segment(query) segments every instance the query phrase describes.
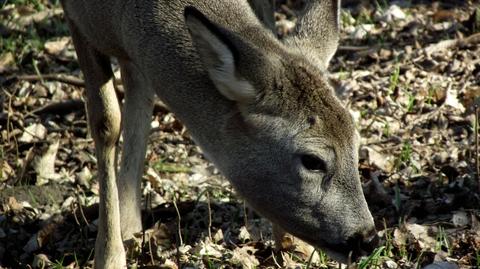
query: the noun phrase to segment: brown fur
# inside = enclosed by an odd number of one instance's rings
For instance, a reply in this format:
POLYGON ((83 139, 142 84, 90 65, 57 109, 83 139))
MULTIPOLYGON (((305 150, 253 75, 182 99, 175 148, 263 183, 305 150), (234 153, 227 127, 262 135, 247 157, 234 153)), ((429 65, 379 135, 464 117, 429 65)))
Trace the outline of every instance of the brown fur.
POLYGON ((293 36, 280 43, 271 32, 256 17, 261 17, 268 26, 273 2, 249 1, 256 8, 254 13, 247 1, 229 0, 159 0, 137 1, 109 0, 97 1, 63 0, 63 6, 86 83, 87 106, 90 128, 96 144, 101 195, 99 228, 95 253, 96 268, 125 268, 125 257, 121 242, 141 230, 140 207, 141 196, 140 184, 154 94, 161 98, 191 132, 193 138, 251 206, 282 229, 324 250, 343 261, 351 251, 357 257, 375 232, 372 218, 362 193, 358 172, 358 137, 351 117, 335 96, 325 74, 326 67, 336 49, 338 40, 338 1, 310 1, 293 36), (109 56, 119 58, 126 94, 123 116, 119 112, 118 102, 112 90, 109 56), (120 170, 117 178, 114 167, 115 145, 120 133, 120 117, 124 139, 120 170))

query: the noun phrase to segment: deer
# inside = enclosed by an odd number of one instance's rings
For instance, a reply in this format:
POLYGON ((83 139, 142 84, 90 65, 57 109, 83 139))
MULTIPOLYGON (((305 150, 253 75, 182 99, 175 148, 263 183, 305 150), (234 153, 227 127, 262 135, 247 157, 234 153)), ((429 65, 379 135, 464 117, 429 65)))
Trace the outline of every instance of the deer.
POLYGON ((62 0, 63 9, 84 78, 87 119, 97 158, 97 175, 100 187, 99 217, 94 262, 96 268, 126 268, 126 260, 123 242, 142 230, 141 213, 141 180, 154 101, 157 96, 186 127, 205 155, 231 183, 238 194, 258 213, 272 222, 277 233, 288 233, 324 251, 333 258, 344 262, 348 259, 354 259, 372 250, 376 243, 375 225, 364 196, 358 170, 359 135, 349 111, 336 96, 328 78, 327 67, 338 47, 340 0, 309 0, 300 14, 294 33, 280 40, 273 32, 273 1, 251 0, 153 0, 137 1, 115 0, 92 1, 62 0), (125 93, 122 109, 115 94, 111 58, 117 58, 125 93), (124 135, 118 172, 115 159, 120 150, 117 146, 120 135, 124 135))

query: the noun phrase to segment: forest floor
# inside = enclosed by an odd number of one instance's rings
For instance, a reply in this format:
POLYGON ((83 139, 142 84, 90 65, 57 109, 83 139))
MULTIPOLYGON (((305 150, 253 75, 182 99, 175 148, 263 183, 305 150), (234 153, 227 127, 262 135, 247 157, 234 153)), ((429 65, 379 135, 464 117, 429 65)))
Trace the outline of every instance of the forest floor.
MULTIPOLYGON (((364 191, 383 243, 370 256, 351 266, 358 268, 421 268, 433 263, 438 268, 480 268, 480 195, 478 153, 478 106, 480 102, 480 2, 476 0, 454 1, 380 1, 345 1, 342 13, 342 36, 339 49, 330 66, 331 77, 342 99, 355 117, 362 139, 360 151, 360 172, 364 191)), ((98 187, 93 142, 88 133, 84 107, 82 78, 60 5, 46 0, 0 0, 0 202, 0 268, 91 268, 98 215, 98 187)), ((137 247, 131 247, 128 261, 134 268, 340 268, 319 249, 312 257, 301 247, 282 253, 275 253, 269 222, 248 209, 229 184, 204 157, 180 122, 159 103, 155 108, 143 182, 145 235, 139 235, 137 247)), ((297 1, 279 1, 276 13, 279 36, 287 33, 294 23, 297 1)))

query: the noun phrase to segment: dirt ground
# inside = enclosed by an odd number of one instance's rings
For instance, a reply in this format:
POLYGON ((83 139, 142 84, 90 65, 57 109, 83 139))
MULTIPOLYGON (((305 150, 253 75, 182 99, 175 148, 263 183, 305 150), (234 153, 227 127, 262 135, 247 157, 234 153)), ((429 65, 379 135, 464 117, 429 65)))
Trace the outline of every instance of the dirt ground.
MULTIPOLYGON (((340 46, 330 66, 332 83, 356 120, 362 139, 360 151, 360 172, 365 194, 383 242, 370 256, 351 266, 355 268, 420 268, 429 265, 433 268, 480 268, 480 207, 478 119, 480 100, 480 2, 476 0, 452 1, 353 1, 345 0, 341 14, 342 29, 340 46)), ((91 268, 97 221, 98 189, 93 142, 88 133, 84 107, 82 77, 58 1, 38 0, 0 0, 0 175, 0 268, 91 268)), ((229 184, 207 160, 189 138, 188 132, 161 103, 156 103, 143 181, 144 207, 143 218, 145 230, 129 248, 128 261, 133 267, 150 268, 335 268, 342 267, 319 250, 312 256, 302 247, 290 246, 292 251, 275 252, 269 223, 248 209, 229 184)), ((295 23, 295 9, 300 5, 298 0, 278 1, 276 17, 279 37, 287 35, 295 23)), ((118 83, 119 97, 122 88, 118 83)))

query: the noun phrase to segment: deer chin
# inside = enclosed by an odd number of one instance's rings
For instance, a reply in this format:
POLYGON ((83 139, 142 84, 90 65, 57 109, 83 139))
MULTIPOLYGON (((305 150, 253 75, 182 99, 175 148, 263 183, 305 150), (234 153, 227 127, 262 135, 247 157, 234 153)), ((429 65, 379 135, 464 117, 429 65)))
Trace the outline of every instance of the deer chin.
POLYGON ((316 244, 315 243, 311 245, 318 246, 323 251, 331 258, 341 263, 346 264, 354 263, 362 257, 368 255, 368 253, 364 251, 360 250, 355 250, 351 248, 348 244, 324 244, 326 243, 316 244))
POLYGON ((347 264, 354 262, 366 253, 360 253, 362 254, 356 253, 347 243, 341 244, 333 244, 326 242, 322 240, 314 240, 302 239, 304 240, 313 246, 320 249, 324 252, 331 258, 335 260, 340 263, 347 264))
POLYGON ((335 260, 340 263, 347 264, 351 263, 352 261, 352 256, 351 258, 352 251, 348 251, 348 250, 345 252, 335 247, 334 248, 326 246, 323 246, 319 248, 326 253, 329 257, 335 260))

